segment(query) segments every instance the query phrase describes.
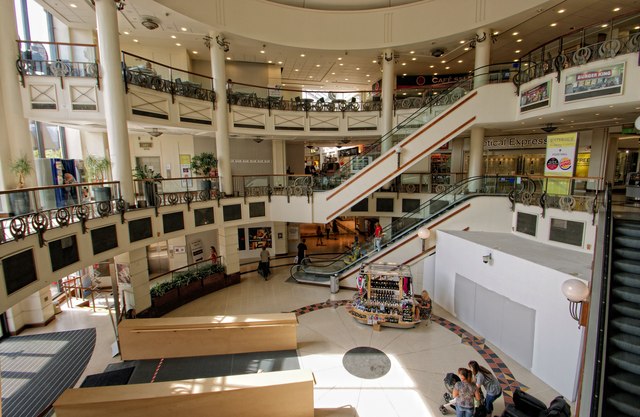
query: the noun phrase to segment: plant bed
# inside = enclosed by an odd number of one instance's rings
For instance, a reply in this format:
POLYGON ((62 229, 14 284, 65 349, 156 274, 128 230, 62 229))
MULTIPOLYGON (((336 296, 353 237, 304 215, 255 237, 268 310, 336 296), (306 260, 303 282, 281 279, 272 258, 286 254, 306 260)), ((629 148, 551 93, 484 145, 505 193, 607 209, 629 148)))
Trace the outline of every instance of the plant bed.
POLYGON ((229 275, 225 274, 225 282, 226 286, 230 286, 232 285, 239 284, 241 280, 240 274, 239 272, 237 273, 231 274, 229 275))
POLYGON ((225 276, 224 272, 219 272, 206 276, 202 281, 203 285, 206 293, 214 292, 225 287, 225 276))
POLYGON ((159 296, 152 297, 152 303, 153 307, 157 309, 169 311, 174 308, 180 305, 180 295, 177 288, 173 288, 168 290, 163 294, 159 296))
POLYGON ((178 287, 179 292, 181 300, 181 304, 184 304, 188 302, 196 299, 203 295, 203 286, 201 280, 194 280, 185 285, 178 287))

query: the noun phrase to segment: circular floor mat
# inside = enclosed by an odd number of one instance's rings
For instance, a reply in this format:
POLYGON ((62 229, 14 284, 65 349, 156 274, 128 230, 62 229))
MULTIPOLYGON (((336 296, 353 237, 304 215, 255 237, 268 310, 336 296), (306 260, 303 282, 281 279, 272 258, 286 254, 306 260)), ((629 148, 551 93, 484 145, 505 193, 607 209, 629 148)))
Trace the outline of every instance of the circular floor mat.
POLYGON ((365 379, 374 379, 379 378, 387 374, 392 366, 389 358, 383 351, 370 347, 357 347, 346 352, 343 358, 343 366, 352 375, 365 379))

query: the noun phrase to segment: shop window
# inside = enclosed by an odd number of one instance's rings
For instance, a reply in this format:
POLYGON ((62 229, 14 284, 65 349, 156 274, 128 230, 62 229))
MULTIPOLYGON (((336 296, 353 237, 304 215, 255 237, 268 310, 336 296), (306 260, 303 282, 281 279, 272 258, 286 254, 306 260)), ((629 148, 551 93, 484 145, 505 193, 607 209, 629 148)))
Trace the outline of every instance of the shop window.
POLYGON ((163 214, 163 227, 164 233, 169 233, 185 229, 184 228, 184 223, 183 212, 178 212, 163 214))
POLYGON ((517 214, 516 227, 516 231, 533 236, 536 236, 537 216, 529 213, 518 212, 517 214))
POLYGON ((129 237, 131 243, 141 240, 153 237, 151 219, 151 217, 144 218, 135 220, 130 220, 128 224, 129 228, 129 237))
POLYGON ((257 202, 253 203, 249 203, 249 214, 251 218, 258 217, 264 217, 266 214, 266 210, 265 203, 263 202, 257 202))
POLYGON ((351 207, 351 211, 354 212, 367 212, 368 210, 368 198, 365 198, 351 207))
POLYGON ((93 249, 93 254, 95 255, 118 247, 116 228, 114 225, 110 225, 104 227, 92 229, 91 232, 91 237, 93 249))
POLYGON ((194 218, 195 226, 201 226, 214 223, 214 217, 213 208, 204 208, 200 209, 194 209, 194 218))
POLYGON ((581 247, 583 242, 584 228, 584 222, 578 222, 562 219, 551 219, 549 240, 568 244, 581 247))
POLYGON ((394 210, 394 199, 390 198, 377 198, 376 201, 376 210, 379 212, 393 212, 394 210))
POLYGON ((238 220, 242 219, 242 214, 241 205, 239 204, 233 204, 235 205, 231 205, 223 206, 223 217, 224 221, 229 221, 238 220))
POLYGON ((56 271, 74 263, 79 261, 79 257, 76 236, 72 235, 57 240, 49 241, 48 244, 50 255, 52 271, 56 271))

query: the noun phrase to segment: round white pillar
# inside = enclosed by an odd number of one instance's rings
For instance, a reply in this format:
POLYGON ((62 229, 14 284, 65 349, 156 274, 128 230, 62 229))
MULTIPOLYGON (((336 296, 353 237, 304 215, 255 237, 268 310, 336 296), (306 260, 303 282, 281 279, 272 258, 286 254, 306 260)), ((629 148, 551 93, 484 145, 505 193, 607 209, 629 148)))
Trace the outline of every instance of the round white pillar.
POLYGON ((488 83, 488 77, 490 60, 491 30, 488 28, 481 28, 476 31, 475 50, 475 58, 474 69, 475 67, 474 76, 474 89, 479 87, 488 83))
MULTIPOLYGON (((1 99, 0 110, 6 123, 2 123, 0 138, 3 157, 1 161, 3 181, 5 189, 15 187, 19 181, 8 171, 8 165, 11 161, 24 156, 33 164, 33 144, 28 122, 23 113, 22 104, 21 88, 15 64, 19 52, 16 42, 18 38, 17 25, 13 1, 5 1, 3 5, 3 11, 0 15, 0 89, 1 99)), ((25 178, 26 187, 35 185, 35 174, 25 178)))
POLYGON ((480 176, 484 174, 484 157, 483 153, 484 147, 484 141, 485 129, 481 127, 472 127, 470 134, 470 153, 468 177, 480 176))
POLYGON ((220 182, 221 192, 229 195, 233 194, 232 180, 230 160, 230 150, 228 120, 227 89, 227 82, 225 64, 225 47, 219 45, 216 38, 223 40, 224 36, 220 33, 210 32, 211 41, 210 52, 212 71, 214 82, 214 88, 216 95, 216 130, 215 134, 216 144, 216 150, 218 162, 218 174, 220 177, 220 182))
POLYGON ((97 25, 98 42, 102 75, 102 89, 105 108, 105 115, 113 179, 120 182, 121 195, 124 201, 131 204, 135 202, 135 196, 132 179, 131 155, 129 145, 126 111, 125 90, 122 74, 116 4, 113 0, 95 0, 95 5, 97 25))
MULTIPOLYGON (((395 58, 393 50, 387 47, 382 53, 382 93, 382 111, 381 130, 385 136, 393 127, 393 115, 395 84, 395 58)), ((392 148, 392 141, 390 137, 381 144, 381 154, 392 148)))

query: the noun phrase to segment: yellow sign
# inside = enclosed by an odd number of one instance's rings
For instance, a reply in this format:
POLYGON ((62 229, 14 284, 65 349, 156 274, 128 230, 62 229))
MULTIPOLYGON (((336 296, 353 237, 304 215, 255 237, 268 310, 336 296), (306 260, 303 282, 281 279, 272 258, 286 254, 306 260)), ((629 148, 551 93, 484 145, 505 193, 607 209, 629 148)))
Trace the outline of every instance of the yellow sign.
POLYGON ((589 168, 590 162, 590 153, 579 153, 577 157, 576 164, 575 177, 588 177, 589 168))
MULTIPOLYGON (((547 146, 545 162, 545 176, 566 177, 572 177, 576 167, 576 153, 578 134, 576 131, 571 133, 557 134, 547 136, 547 146)), ((550 194, 565 195, 569 194, 571 183, 569 179, 565 180, 559 179, 548 179, 546 191, 550 194)))
POLYGON ((179 157, 180 161, 180 165, 190 165, 191 161, 191 156, 188 154, 180 154, 179 157))

